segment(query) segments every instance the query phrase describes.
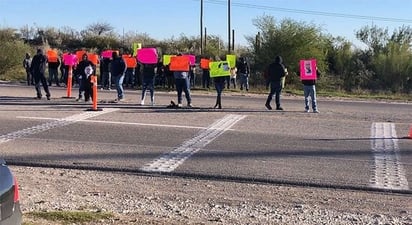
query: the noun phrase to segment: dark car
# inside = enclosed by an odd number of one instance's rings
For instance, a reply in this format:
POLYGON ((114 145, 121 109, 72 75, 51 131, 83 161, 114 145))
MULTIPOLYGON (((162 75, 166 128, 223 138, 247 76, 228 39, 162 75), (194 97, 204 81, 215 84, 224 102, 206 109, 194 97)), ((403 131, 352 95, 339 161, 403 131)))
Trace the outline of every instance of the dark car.
POLYGON ((20 208, 19 197, 18 184, 16 179, 8 167, 3 159, 0 159, 0 225, 22 225, 22 213, 20 208))

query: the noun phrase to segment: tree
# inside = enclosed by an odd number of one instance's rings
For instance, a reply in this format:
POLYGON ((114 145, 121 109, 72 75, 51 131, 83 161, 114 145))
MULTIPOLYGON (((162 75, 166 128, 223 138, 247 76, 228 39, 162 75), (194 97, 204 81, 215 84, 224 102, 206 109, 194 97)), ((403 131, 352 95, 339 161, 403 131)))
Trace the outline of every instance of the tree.
MULTIPOLYGON (((253 20, 254 25, 256 26, 260 34, 258 37, 252 36, 247 36, 246 38, 250 45, 255 56, 254 59, 255 64, 254 67, 257 71, 263 71, 266 66, 273 61, 276 55, 281 55, 288 67, 289 71, 297 73, 299 70, 299 61, 302 59, 314 58, 318 60, 318 65, 323 69, 329 42, 327 38, 321 33, 321 29, 315 25, 302 22, 297 22, 290 19, 284 19, 277 24, 273 16, 263 16, 253 20)), ((288 79, 292 82, 297 82, 298 78, 292 76, 288 79)))

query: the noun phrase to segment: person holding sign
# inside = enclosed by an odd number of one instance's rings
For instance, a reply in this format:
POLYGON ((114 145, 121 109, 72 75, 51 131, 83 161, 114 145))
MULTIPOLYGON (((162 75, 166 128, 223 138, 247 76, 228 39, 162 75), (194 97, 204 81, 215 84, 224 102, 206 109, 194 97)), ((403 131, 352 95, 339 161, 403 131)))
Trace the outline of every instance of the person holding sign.
POLYGON ((284 66, 282 57, 280 56, 276 56, 274 62, 270 64, 266 70, 267 81, 270 86, 270 92, 267 98, 265 105, 268 110, 272 110, 272 108, 270 104, 274 95, 275 95, 276 109, 277 110, 282 110, 280 98, 282 87, 282 78, 283 78, 287 75, 287 71, 285 66, 284 66))
POLYGON ((222 108, 221 103, 221 96, 226 84, 227 78, 230 77, 230 66, 228 62, 226 61, 218 61, 216 62, 210 62, 210 75, 213 79, 215 86, 215 87, 217 94, 216 104, 215 104, 214 108, 218 108, 220 109, 222 108))
POLYGON ((150 92, 151 105, 153 106, 154 104, 154 88, 156 69, 157 65, 155 64, 142 64, 143 69, 142 74, 143 75, 142 86, 141 105, 144 105, 145 103, 146 90, 148 89, 150 92))
POLYGON ((190 63, 187 57, 185 57, 180 54, 177 54, 179 55, 175 57, 171 57, 170 70, 174 71, 175 84, 177 93, 178 101, 178 107, 182 107, 182 92, 185 92, 185 96, 187 101, 187 106, 189 107, 193 107, 191 100, 189 75, 190 63))
POLYGON ((316 64, 316 60, 302 60, 301 63, 304 66, 301 66, 301 81, 304 87, 304 94, 305 112, 310 112, 309 99, 310 98, 311 99, 312 109, 314 113, 319 113, 316 96, 316 80, 319 78, 320 74, 319 70, 317 68, 316 64))

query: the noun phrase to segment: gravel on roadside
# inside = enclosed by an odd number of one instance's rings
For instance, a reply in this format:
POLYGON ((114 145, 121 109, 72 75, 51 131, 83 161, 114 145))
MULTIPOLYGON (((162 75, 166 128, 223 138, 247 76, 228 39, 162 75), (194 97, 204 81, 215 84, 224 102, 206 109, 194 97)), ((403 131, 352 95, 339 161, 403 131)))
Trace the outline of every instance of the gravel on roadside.
MULTIPOLYGON (((388 193, 376 193, 357 191, 270 185, 164 177, 143 176, 132 174, 77 170, 9 166, 19 181, 21 204, 23 213, 39 211, 74 211, 81 210, 110 212, 115 215, 113 219, 88 223, 93 224, 197 224, 309 224, 412 224, 412 196, 388 193)), ((59 224, 25 216, 23 221, 29 221, 33 224, 52 225, 59 224)))

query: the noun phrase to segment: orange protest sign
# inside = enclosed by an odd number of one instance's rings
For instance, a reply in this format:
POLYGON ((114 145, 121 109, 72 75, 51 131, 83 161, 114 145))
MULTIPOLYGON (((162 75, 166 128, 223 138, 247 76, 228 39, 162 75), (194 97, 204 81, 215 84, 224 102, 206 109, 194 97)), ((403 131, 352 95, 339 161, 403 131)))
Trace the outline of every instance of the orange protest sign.
POLYGON ((124 60, 126 64, 127 68, 135 68, 137 65, 137 61, 135 57, 129 56, 127 57, 123 57, 124 60))
POLYGON ((203 69, 209 69, 209 65, 210 61, 209 59, 204 59, 202 58, 200 62, 200 67, 203 69))
POLYGON ((58 60, 58 55, 57 51, 53 50, 48 50, 47 52, 47 56, 48 62, 57 62, 58 60))
POLYGON ((83 50, 80 50, 76 51, 76 54, 78 62, 82 61, 83 56, 86 52, 87 55, 87 51, 83 50))
POLYGON ((88 54, 88 59, 95 65, 97 65, 99 62, 99 58, 97 54, 89 53, 88 54))
POLYGON ((189 58, 184 56, 173 56, 175 57, 171 57, 170 62, 170 71, 189 71, 189 67, 190 63, 189 58))

